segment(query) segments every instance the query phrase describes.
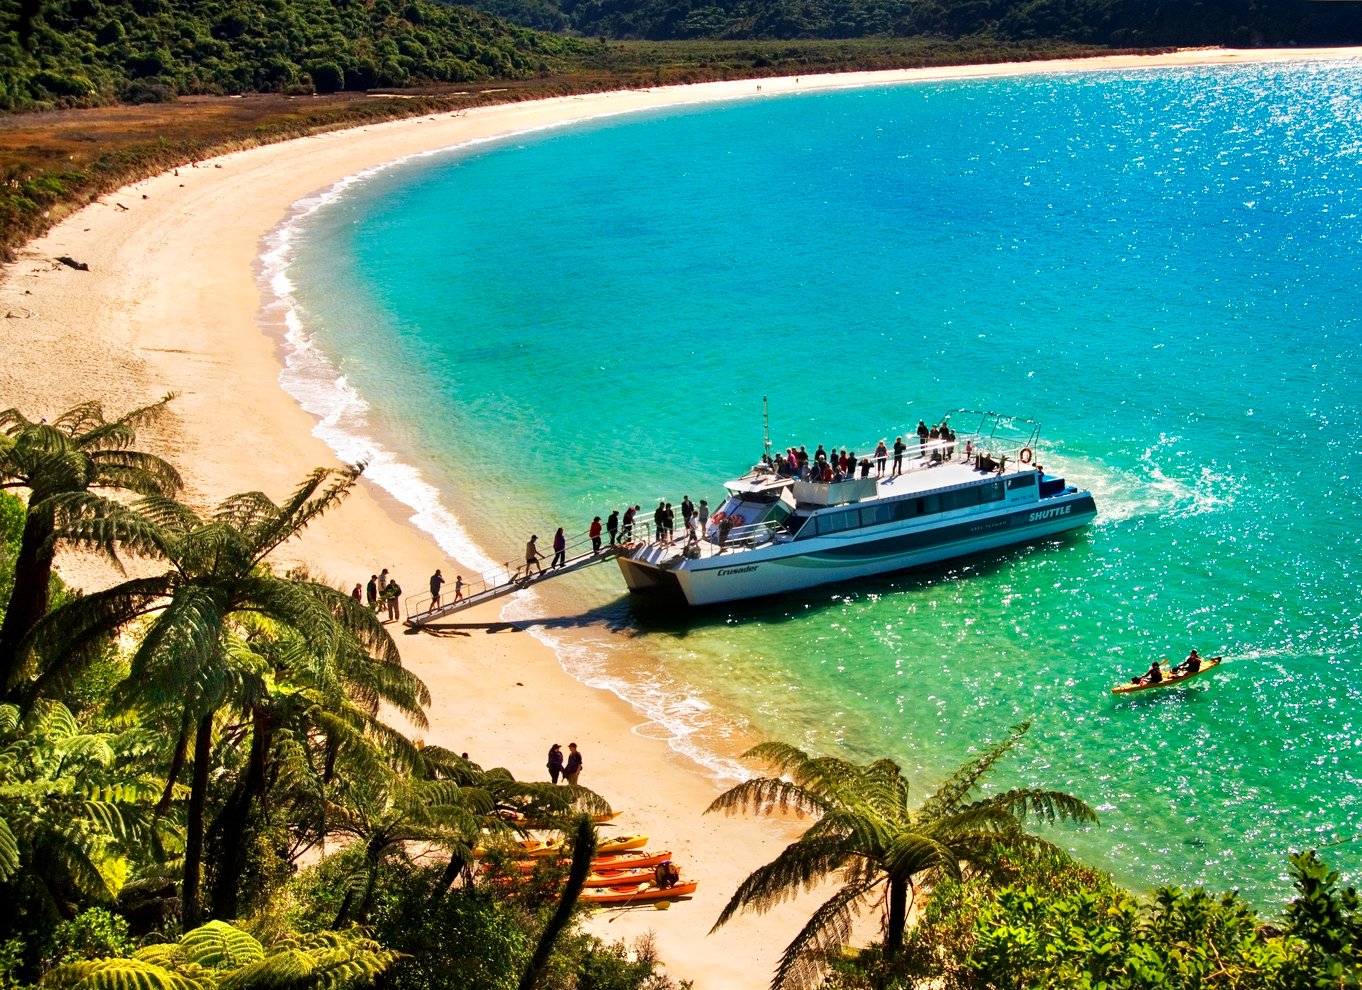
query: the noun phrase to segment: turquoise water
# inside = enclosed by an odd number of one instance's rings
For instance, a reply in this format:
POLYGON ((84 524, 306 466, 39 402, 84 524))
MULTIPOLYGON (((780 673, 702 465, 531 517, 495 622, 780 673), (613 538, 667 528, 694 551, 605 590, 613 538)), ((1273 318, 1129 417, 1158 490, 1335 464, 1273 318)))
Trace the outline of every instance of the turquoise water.
MULTIPOLYGON (((762 450, 762 396, 769 396, 773 442, 846 445, 860 451, 957 407, 999 410, 1042 422, 1042 461, 1098 496, 1099 522, 1075 536, 946 567, 685 617, 636 610, 612 567, 561 579, 507 614, 535 617, 576 676, 614 689, 654 715, 674 746, 728 773, 734 748, 768 735, 861 759, 892 756, 928 786, 1017 721, 1033 718, 1032 734, 994 782, 1066 788, 1101 810, 1099 827, 1049 834, 1138 889, 1166 883, 1236 886, 1266 908, 1286 896, 1285 853, 1362 835, 1362 599, 1360 595, 1362 328, 1357 307, 1362 245, 1362 64, 1301 62, 1241 67, 1004 78, 801 95, 619 118, 431 156, 362 178, 289 229, 286 256, 295 330, 316 348, 296 355, 288 386, 324 418, 323 431, 344 455, 371 457, 371 475, 409 500, 449 552, 484 565, 517 558, 528 531, 577 530, 627 502, 715 498, 762 450), (1188 687, 1116 699, 1108 689, 1158 656, 1181 657, 1192 644, 1228 663, 1188 687)), ((1326 855, 1347 874, 1362 875, 1362 842, 1342 843, 1326 855)))

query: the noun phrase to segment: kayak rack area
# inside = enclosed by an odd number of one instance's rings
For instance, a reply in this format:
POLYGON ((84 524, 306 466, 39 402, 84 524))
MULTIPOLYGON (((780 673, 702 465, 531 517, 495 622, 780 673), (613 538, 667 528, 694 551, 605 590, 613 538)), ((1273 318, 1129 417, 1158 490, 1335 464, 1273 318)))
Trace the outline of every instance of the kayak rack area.
POLYGON ((428 592, 405 598, 406 626, 419 628, 453 614, 524 590, 547 581, 611 559, 634 548, 635 544, 603 545, 599 551, 593 549, 589 535, 584 533, 574 537, 566 544, 564 564, 554 568, 548 566, 553 554, 545 554, 540 568, 525 565, 515 568, 508 562, 496 571, 463 582, 462 587, 456 592, 455 581, 446 581, 437 602, 428 592))

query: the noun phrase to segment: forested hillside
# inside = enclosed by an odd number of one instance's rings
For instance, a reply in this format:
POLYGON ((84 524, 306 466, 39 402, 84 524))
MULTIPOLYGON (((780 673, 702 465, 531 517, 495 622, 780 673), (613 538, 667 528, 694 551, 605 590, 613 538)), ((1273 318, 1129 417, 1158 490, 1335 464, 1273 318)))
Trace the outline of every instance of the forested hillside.
POLYGON ((1223 45, 1242 47, 1362 43, 1362 3, 1340 0, 468 0, 474 5, 516 22, 540 28, 611 38, 672 39, 705 38, 846 38, 876 35, 951 37, 981 36, 1001 41, 1046 39, 1124 47, 1223 45))
POLYGON ((256 91, 305 93, 524 77, 549 70, 570 42, 509 25, 471 8, 421 0, 0 0, 0 109, 104 103, 113 98, 136 102, 190 94, 231 94, 256 91))

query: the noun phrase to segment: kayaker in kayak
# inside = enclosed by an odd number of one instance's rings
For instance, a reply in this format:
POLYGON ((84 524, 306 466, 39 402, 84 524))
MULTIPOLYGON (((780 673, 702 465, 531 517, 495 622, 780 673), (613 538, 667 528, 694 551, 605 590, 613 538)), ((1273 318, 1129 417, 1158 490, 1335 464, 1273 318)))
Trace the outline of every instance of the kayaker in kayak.
POLYGON ((1185 660, 1173 668, 1172 673, 1177 674, 1195 674, 1200 670, 1202 659, 1197 650, 1193 648, 1185 660))
POLYGON ((1163 672, 1161 666, 1161 661, 1152 661, 1149 671, 1142 677, 1138 680, 1142 683, 1150 684, 1161 683, 1163 679, 1163 672))

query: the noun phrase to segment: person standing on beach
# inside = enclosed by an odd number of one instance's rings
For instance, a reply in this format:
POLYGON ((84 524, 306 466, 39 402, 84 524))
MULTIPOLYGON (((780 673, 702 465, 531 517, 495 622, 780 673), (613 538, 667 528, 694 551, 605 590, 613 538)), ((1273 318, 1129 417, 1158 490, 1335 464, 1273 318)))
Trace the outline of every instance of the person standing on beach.
POLYGON ((569 743, 569 754, 563 772, 568 783, 575 786, 578 782, 578 778, 583 766, 583 762, 576 743, 569 743))
POLYGON ((367 597, 369 608, 376 610, 378 598, 378 584, 377 586, 378 575, 372 574, 367 585, 367 597))
POLYGON ((437 568, 433 575, 429 578, 429 584, 431 597, 430 608, 432 609, 440 607, 441 590, 442 586, 445 582, 440 569, 437 568))
POLYGON ((556 785, 564 770, 564 759, 560 744, 554 743, 550 748, 547 759, 547 767, 552 784, 556 785))
POLYGON ((400 615, 399 609, 402 590, 397 581, 389 578, 384 593, 387 605, 387 615, 390 620, 398 620, 400 615))
POLYGON ((606 521, 606 530, 609 535, 609 544, 612 548, 616 545, 619 528, 619 511, 613 508, 606 521))
POLYGON ((593 553, 599 553, 601 547, 602 535, 602 524, 599 516, 594 516, 589 529, 589 536, 592 542, 593 553))
POLYGON ((554 554, 551 563, 551 568, 557 568, 565 565, 565 557, 566 543, 563 528, 559 527, 556 531, 553 541, 553 546, 554 554))
POLYGON ((351 596, 356 602, 362 604, 363 602, 363 587, 361 583, 357 583, 352 591, 351 596))

